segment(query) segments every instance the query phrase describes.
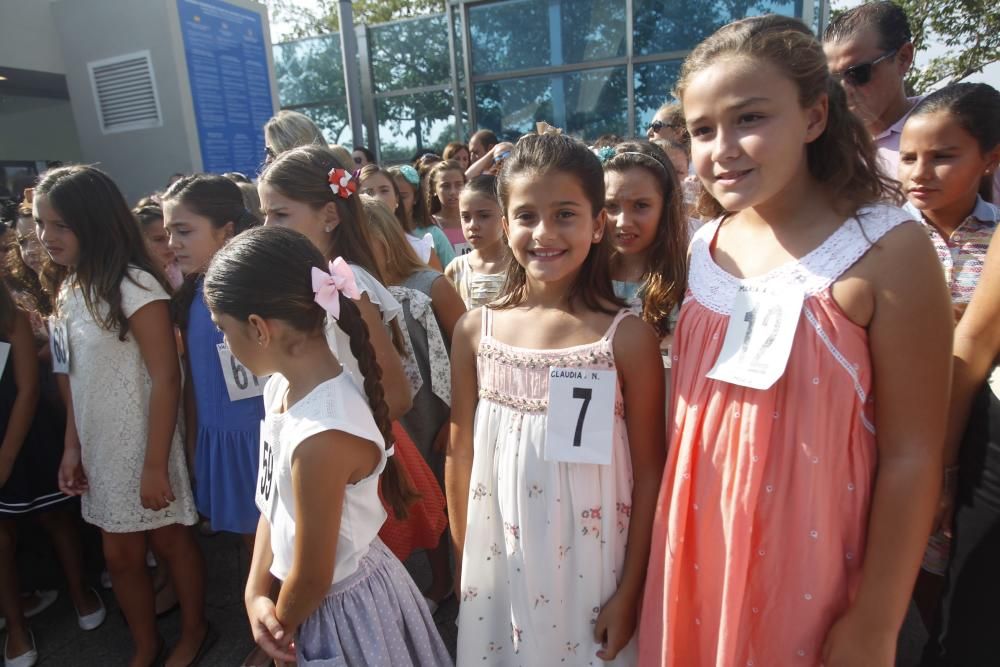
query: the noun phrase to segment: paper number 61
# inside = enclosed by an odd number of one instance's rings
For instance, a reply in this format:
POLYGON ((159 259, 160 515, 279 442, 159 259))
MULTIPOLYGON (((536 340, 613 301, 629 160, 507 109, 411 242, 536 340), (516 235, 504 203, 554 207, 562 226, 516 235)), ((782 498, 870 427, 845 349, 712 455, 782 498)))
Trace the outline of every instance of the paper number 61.
POLYGON ((255 386, 259 386, 259 380, 255 375, 249 374, 245 367, 238 363, 234 356, 230 356, 231 368, 234 380, 239 388, 239 389, 244 390, 249 386, 249 382, 252 377, 255 386))
POLYGON ((583 403, 580 410, 574 435, 573 446, 580 447, 582 438, 582 430, 588 408, 592 398, 593 391, 591 388, 573 387, 573 399, 582 399, 583 403))

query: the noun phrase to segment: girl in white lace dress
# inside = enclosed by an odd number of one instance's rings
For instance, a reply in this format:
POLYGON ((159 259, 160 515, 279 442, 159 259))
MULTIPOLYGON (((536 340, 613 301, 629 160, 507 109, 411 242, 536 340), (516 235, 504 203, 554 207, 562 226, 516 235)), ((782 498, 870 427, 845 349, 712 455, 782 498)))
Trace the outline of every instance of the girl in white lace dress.
POLYGON ((167 661, 170 665, 193 663, 207 646, 210 635, 204 616, 203 563, 190 526, 197 520, 178 423, 181 375, 168 305, 168 282, 147 252, 140 230, 118 189, 108 176, 93 167, 74 166, 47 171, 35 191, 34 212, 40 240, 63 275, 52 327, 54 371, 69 379, 65 384, 68 410, 65 447, 59 475, 60 487, 66 494, 81 495, 84 520, 101 528, 105 555, 114 590, 137 647, 131 665, 150 665, 163 647, 156 630, 152 586, 145 560, 148 539, 169 570, 182 607, 181 638, 167 661))
POLYGON ((614 296, 608 269, 610 245, 605 233, 604 180, 600 162, 581 142, 559 135, 528 135, 519 141, 500 176, 498 191, 515 264, 509 289, 494 305, 472 310, 457 325, 452 352, 453 383, 452 430, 446 472, 449 507, 461 574, 458 665, 525 666, 635 664, 634 635, 655 503, 664 460, 663 374, 647 372, 661 365, 656 334, 614 296))

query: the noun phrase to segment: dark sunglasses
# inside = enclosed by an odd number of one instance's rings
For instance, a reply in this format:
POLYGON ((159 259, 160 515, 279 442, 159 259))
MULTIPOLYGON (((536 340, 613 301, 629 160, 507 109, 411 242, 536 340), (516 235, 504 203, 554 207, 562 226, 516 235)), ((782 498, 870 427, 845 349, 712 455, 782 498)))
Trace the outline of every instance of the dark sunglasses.
POLYGON ((659 133, 664 127, 668 127, 674 129, 680 129, 680 126, 673 124, 667 124, 662 121, 658 120, 653 120, 649 125, 647 129, 652 129, 654 133, 659 133))
POLYGON ((876 59, 866 63, 861 63, 850 67, 839 73, 831 72, 831 76, 838 81, 846 81, 855 86, 863 86, 871 81, 874 66, 894 56, 898 51, 898 47, 886 53, 876 59))

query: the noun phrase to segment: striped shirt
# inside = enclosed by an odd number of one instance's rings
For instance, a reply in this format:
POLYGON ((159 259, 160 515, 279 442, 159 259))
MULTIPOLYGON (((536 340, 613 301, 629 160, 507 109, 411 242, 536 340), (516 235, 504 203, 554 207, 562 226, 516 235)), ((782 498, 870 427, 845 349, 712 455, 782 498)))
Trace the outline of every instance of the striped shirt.
POLYGON ((1000 208, 977 197, 976 204, 971 214, 947 237, 925 219, 917 208, 908 202, 903 208, 922 223, 934 245, 943 268, 950 291, 953 305, 965 305, 969 303, 980 278, 989 244, 1000 220, 1000 208))

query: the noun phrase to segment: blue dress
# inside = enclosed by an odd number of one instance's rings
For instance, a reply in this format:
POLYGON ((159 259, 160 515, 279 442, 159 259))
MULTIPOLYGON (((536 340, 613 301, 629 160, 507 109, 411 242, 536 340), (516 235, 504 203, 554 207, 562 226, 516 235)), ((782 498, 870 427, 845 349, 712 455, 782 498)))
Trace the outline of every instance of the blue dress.
POLYGON ((230 402, 217 350, 217 344, 223 342, 223 336, 211 320, 203 298, 203 282, 199 280, 190 309, 187 333, 187 345, 197 409, 197 441, 195 455, 195 495, 198 512, 209 518, 213 529, 245 534, 256 533, 259 514, 254 499, 259 457, 260 425, 264 418, 263 400, 261 396, 230 402))

